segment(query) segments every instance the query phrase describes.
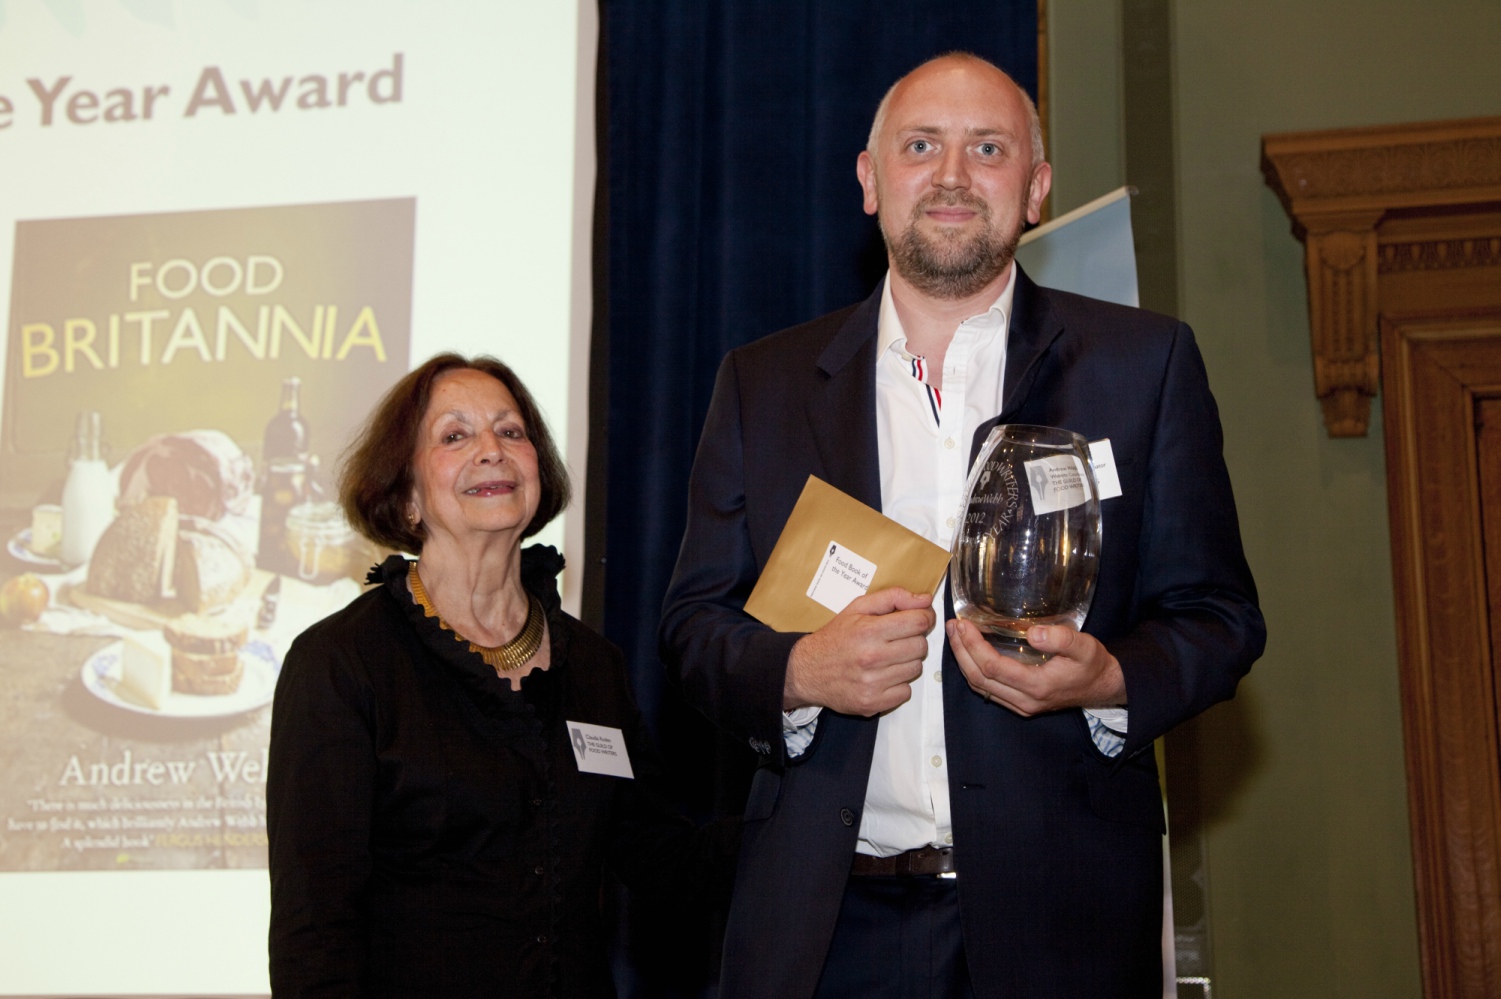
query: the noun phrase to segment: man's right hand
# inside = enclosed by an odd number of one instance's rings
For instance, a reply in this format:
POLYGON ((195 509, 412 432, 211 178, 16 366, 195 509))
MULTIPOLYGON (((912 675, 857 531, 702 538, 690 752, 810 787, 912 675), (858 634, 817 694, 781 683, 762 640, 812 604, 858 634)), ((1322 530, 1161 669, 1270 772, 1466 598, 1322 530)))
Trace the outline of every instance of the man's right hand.
POLYGON ((926 637, 936 622, 931 594, 913 594, 901 588, 895 587, 860 596, 822 627, 799 640, 790 652, 784 689, 784 711, 814 705, 853 715, 870 716, 892 709, 911 698, 910 684, 920 676, 927 651, 926 637))

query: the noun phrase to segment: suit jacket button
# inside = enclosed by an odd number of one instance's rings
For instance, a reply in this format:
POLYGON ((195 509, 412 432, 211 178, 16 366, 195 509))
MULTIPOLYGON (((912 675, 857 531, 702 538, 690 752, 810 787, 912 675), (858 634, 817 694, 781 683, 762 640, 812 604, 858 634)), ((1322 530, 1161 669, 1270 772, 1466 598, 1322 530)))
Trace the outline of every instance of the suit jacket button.
POLYGON ((855 819, 855 813, 850 809, 846 807, 840 810, 840 818, 844 825, 849 826, 853 826, 855 819))

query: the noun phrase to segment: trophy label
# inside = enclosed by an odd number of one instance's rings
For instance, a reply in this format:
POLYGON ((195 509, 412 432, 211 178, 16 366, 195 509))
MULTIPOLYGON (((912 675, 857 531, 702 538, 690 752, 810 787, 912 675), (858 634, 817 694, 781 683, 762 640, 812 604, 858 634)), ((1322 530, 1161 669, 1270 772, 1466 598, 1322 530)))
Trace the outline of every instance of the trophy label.
POLYGON ((812 581, 805 594, 821 605, 837 613, 842 612, 849 603, 867 592, 876 570, 876 564, 832 540, 827 547, 812 581))
POLYGON ((1043 514, 1066 510, 1086 503, 1090 498, 1088 482, 1082 461, 1074 455, 1051 455, 1024 462, 1024 466, 1035 514, 1043 514))
POLYGON ((1114 458, 1111 441, 1107 438, 1088 443, 1088 452, 1100 499, 1104 500, 1120 496, 1123 492, 1114 458))

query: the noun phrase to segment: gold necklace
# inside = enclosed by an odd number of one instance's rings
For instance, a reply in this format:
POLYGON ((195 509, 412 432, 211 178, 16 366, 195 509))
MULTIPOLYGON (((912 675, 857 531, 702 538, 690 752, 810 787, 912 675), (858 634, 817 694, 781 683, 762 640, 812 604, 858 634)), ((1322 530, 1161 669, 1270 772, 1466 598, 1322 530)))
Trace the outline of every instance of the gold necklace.
MULTIPOLYGON (((544 632, 544 613, 539 600, 528 592, 528 613, 524 624, 518 635, 501 646, 488 647, 469 641, 469 650, 476 653, 499 674, 519 668, 534 657, 540 648, 544 632)), ((457 641, 466 641, 441 616, 433 605, 418 573, 418 564, 414 560, 409 567, 409 584, 414 597, 426 616, 436 618, 442 629, 452 632, 457 641)))

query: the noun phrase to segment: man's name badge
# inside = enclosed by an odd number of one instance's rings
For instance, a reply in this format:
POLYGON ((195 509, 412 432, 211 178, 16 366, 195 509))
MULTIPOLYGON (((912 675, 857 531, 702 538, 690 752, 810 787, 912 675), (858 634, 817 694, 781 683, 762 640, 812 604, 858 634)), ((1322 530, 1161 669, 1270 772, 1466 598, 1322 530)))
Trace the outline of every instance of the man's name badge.
POLYGON ((1089 455, 1101 501, 1122 495, 1122 490, 1110 440, 1106 438, 1089 443, 1089 455))
POLYGON ((618 728, 571 721, 566 721, 567 728, 579 771, 633 779, 633 773, 625 743, 623 732, 618 728))

